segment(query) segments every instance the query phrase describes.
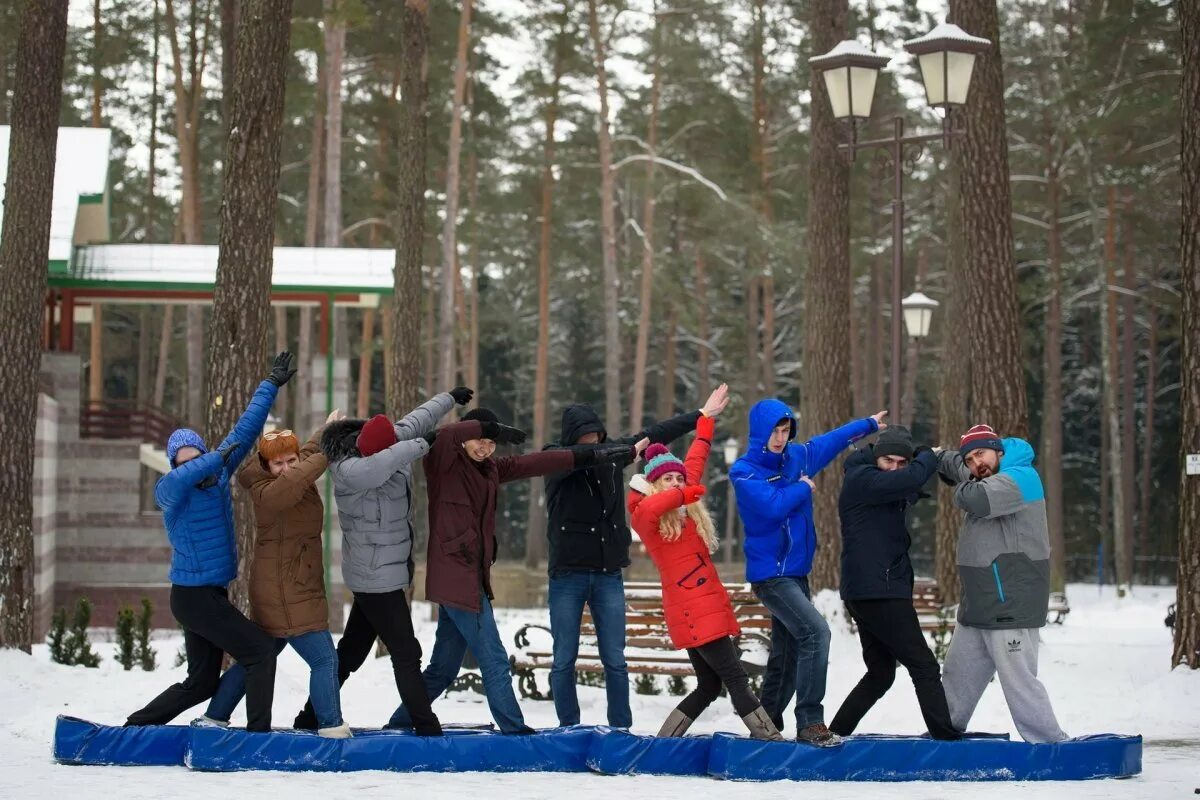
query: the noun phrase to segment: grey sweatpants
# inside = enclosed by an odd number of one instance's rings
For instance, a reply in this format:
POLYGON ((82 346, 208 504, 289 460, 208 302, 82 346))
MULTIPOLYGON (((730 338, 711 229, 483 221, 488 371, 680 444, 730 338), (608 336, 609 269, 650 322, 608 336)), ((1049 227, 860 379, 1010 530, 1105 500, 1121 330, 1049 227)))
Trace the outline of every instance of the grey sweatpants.
POLYGON ((997 675, 1016 728, 1025 741, 1031 743, 1057 742, 1069 738, 1059 727, 1046 690, 1037 675, 1040 634, 1037 628, 1000 630, 982 629, 959 624, 955 629, 945 662, 942 679, 953 724, 956 729, 965 731, 980 699, 993 675, 997 675))

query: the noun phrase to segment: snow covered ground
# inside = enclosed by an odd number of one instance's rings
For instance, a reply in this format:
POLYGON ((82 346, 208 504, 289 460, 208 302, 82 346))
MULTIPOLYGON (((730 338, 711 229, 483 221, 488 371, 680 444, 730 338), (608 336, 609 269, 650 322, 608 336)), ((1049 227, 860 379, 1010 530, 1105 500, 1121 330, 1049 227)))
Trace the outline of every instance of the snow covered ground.
MULTIPOLYGON (((801 787, 717 782, 702 778, 614 777, 573 774, 400 774, 381 772, 337 774, 256 773, 202 774, 179 768, 103 768, 58 766, 50 758, 55 716, 62 713, 116 725, 158 691, 183 677, 185 669, 172 667, 180 638, 156 639, 161 667, 153 673, 125 672, 113 660, 111 643, 96 646, 105 659, 99 669, 70 668, 50 663, 45 645, 36 647, 32 657, 9 651, 0 652, 0 798, 44 797, 52 789, 59 798, 268 797, 297 792, 302 796, 348 797, 369 790, 419 792, 424 797, 555 798, 563 796, 689 798, 700 792, 717 797, 762 799, 764 792, 799 791, 801 787)), ((826 784, 809 788, 823 800, 858 798, 969 798, 973 800, 1062 798, 1163 798, 1191 796, 1200 783, 1200 673, 1168 669, 1172 640, 1162 621, 1175 590, 1139 587, 1129 599, 1117 600, 1110 586, 1101 595, 1094 586, 1078 585, 1070 587, 1071 613, 1065 625, 1046 628, 1040 668, 1063 726, 1070 734, 1109 732, 1144 735, 1144 774, 1131 780, 1077 783, 977 784, 826 784)), ((342 690, 346 721, 363 728, 385 723, 397 700, 389 662, 373 659, 342 690)), ((862 731, 916 734, 922 727, 912 687, 901 670, 894 688, 864 721, 862 731)), ((839 624, 834 631, 826 711, 827 720, 863 672, 856 638, 839 624)), ((275 697, 276 724, 288 724, 306 696, 307 668, 290 649, 281 658, 275 697)), ((481 695, 458 693, 439 700, 434 706, 443 722, 487 722, 490 717, 481 695)), ((678 698, 633 694, 636 732, 653 733, 678 698)), ((971 727, 1015 732, 996 683, 986 693, 971 727)), ((695 731, 740 730, 741 726, 723 699, 697 722, 695 731)), ((604 690, 579 686, 584 724, 604 724, 604 690)), ((507 643, 521 623, 548 620, 544 611, 503 611, 500 622, 507 643)), ((552 702, 521 701, 528 722, 538 728, 556 725, 552 702)), ((418 635, 428 653, 434 633, 427 606, 417 606, 418 635)), ((833 596, 820 598, 823 607, 835 607, 833 596)), ((240 709, 233 724, 245 724, 240 709)))

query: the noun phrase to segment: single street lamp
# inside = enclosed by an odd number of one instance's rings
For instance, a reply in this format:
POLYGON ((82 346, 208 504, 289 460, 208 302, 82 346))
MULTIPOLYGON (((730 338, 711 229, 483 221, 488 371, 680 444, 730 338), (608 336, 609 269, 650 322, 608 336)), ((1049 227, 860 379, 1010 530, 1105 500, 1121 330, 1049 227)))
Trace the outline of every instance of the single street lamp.
POLYGON ((939 306, 938 302, 918 290, 901 300, 901 306, 906 330, 910 338, 923 338, 928 335, 933 311, 939 306))
POLYGON ((733 562, 733 549, 737 517, 735 497, 731 479, 728 479, 728 472, 740 455, 740 442, 736 437, 731 436, 723 443, 723 454, 727 470, 727 483, 725 537, 723 544, 724 562, 728 564, 733 562))
MULTIPOLYGON (((873 52, 852 39, 841 42, 826 54, 808 59, 811 67, 822 74, 834 117, 850 121, 850 142, 838 146, 849 153, 851 162, 860 149, 881 148, 890 151, 893 168, 892 234, 893 246, 890 391, 889 410, 892 419, 902 419, 900 373, 902 340, 901 309, 907 314, 901 295, 903 266, 904 177, 903 173, 904 147, 940 139, 947 145, 950 137, 961 133, 951 127, 951 111, 965 104, 977 55, 992 47, 989 40, 969 35, 958 26, 943 23, 924 36, 905 42, 905 50, 917 56, 928 101, 931 106, 944 109, 942 133, 905 136, 903 118, 894 117, 891 137, 859 142, 857 138, 857 122, 869 118, 878 73, 891 59, 873 52)), ((926 297, 934 305, 914 306, 912 322, 908 323, 910 335, 927 335, 929 318, 937 303, 926 297)))

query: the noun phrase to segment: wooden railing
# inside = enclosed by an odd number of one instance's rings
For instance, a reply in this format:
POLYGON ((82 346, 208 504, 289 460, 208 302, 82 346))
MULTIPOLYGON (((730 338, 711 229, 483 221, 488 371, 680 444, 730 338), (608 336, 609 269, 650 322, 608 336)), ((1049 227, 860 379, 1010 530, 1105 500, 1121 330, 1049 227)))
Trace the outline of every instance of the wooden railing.
POLYGON ((128 401, 85 402, 81 410, 80 425, 80 438, 107 439, 133 439, 163 447, 172 432, 181 426, 181 422, 157 408, 128 401))

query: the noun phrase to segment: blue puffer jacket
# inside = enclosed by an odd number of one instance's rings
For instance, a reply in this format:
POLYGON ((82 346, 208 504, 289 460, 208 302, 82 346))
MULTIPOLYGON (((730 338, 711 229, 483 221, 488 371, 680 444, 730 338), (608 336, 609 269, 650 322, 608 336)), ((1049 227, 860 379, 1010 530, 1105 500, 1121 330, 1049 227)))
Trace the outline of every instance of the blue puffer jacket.
POLYGON ((233 518, 230 482, 245 456, 254 450, 278 390, 274 383, 265 380, 258 388, 234 429, 218 447, 171 470, 159 479, 155 488, 156 501, 163 511, 164 523, 173 551, 169 579, 172 584, 183 586, 225 586, 236 577, 238 560, 233 518), (219 451, 234 441, 238 445, 225 460, 219 451), (211 477, 215 480, 203 489, 198 484, 211 477))
POLYGON ((753 405, 749 417, 749 450, 733 464, 730 475, 745 533, 746 579, 751 583, 778 577, 804 577, 810 573, 817 544, 813 520, 810 487, 799 479, 801 475, 814 477, 854 441, 877 430, 875 420, 868 418, 854 421, 802 444, 789 443, 782 454, 771 453, 766 447, 774 428, 784 419, 790 420, 793 439, 796 432, 795 416, 786 404, 776 399, 765 399, 753 405))

